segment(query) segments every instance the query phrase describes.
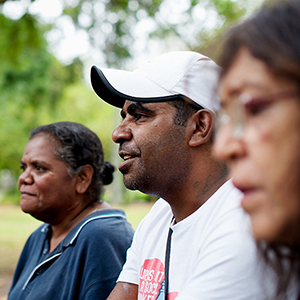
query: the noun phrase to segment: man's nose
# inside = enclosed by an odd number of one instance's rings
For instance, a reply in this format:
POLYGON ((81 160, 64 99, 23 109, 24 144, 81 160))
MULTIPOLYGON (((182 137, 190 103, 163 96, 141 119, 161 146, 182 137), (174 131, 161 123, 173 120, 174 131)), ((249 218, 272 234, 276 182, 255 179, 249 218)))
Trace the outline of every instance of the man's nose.
POLYGON ((123 120, 123 122, 113 131, 112 136, 112 140, 116 143, 122 143, 123 141, 127 141, 131 139, 132 137, 132 133, 130 129, 123 120))

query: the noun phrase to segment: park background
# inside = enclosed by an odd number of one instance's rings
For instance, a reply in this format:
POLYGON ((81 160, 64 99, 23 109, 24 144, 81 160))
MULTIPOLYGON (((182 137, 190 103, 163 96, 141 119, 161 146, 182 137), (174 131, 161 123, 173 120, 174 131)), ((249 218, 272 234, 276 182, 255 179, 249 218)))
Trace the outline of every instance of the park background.
MULTIPOLYGON (((146 60, 168 51, 193 50, 209 56, 217 61, 221 49, 223 33, 233 24, 251 15, 261 4, 263 0, 65 0, 0 0, 0 237, 0 300, 5 299, 20 252, 29 234, 41 223, 19 209, 19 194, 17 188, 17 179, 20 173, 20 160, 31 129, 37 126, 58 121, 72 121, 82 123, 98 134, 104 146, 105 158, 117 166, 120 162, 117 153, 117 146, 111 142, 111 133, 120 121, 120 111, 98 99, 89 84, 89 72, 92 65, 133 70, 146 60)), ((126 190, 123 185, 121 176, 116 170, 114 183, 106 188, 103 198, 115 207, 124 209, 134 229, 157 198, 126 190)))

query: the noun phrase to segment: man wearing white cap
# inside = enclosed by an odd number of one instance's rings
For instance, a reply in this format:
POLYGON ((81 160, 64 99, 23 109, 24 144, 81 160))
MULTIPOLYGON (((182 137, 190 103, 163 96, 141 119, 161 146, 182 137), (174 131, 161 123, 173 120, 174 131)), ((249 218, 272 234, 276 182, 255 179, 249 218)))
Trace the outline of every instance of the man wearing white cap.
POLYGON ((119 144, 119 155, 124 161, 118 166, 124 177, 124 183, 127 188, 161 197, 138 226, 131 247, 127 253, 127 260, 120 275, 118 282, 109 299, 128 299, 167 300, 210 299, 250 300, 271 299, 266 297, 264 286, 260 283, 262 266, 258 264, 255 243, 251 236, 248 218, 240 207, 241 195, 227 178, 227 170, 225 165, 214 160, 211 153, 215 118, 214 113, 218 108, 218 102, 215 96, 215 90, 218 79, 219 67, 209 58, 194 52, 184 51, 168 53, 160 56, 132 72, 110 69, 100 69, 93 65, 91 72, 92 87, 101 99, 121 109, 122 123, 113 131, 112 139, 119 144))

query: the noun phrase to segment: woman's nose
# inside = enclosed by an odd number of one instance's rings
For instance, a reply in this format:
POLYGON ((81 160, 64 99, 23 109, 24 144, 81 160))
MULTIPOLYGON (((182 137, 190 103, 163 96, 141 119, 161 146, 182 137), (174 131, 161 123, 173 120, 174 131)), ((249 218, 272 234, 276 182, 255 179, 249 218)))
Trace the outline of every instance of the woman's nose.
POLYGON ((132 133, 131 131, 126 125, 123 120, 123 122, 113 131, 112 136, 112 140, 116 143, 122 143, 123 141, 127 141, 131 139, 132 137, 132 133))
POLYGON ((234 159, 242 155, 244 150, 243 149, 242 140, 239 138, 235 137, 229 125, 224 125, 224 126, 220 128, 216 134, 213 147, 213 153, 216 158, 221 161, 229 162, 234 159))
POLYGON ((18 181, 18 185, 20 188, 20 185, 25 184, 32 184, 34 180, 33 181, 33 177, 29 169, 27 168, 21 173, 23 174, 20 174, 18 181))

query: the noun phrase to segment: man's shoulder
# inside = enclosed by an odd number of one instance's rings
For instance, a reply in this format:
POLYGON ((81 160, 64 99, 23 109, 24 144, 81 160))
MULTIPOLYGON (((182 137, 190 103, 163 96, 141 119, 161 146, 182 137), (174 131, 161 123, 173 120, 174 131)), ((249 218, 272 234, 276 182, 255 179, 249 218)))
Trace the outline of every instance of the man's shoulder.
POLYGON ((197 216, 198 218, 198 222, 202 224, 202 226, 209 235, 216 234, 213 232, 218 232, 224 235, 230 233, 231 235, 235 234, 248 236, 248 234, 250 231, 250 221, 249 217, 246 213, 241 206, 241 201, 243 196, 241 192, 236 188, 232 184, 231 180, 229 180, 220 187, 215 193, 200 209, 197 216))
POLYGON ((165 214, 169 212, 172 213, 170 205, 164 200, 165 199, 160 198, 159 199, 155 201, 150 210, 143 219, 143 220, 145 219, 152 218, 152 216, 157 214, 157 213, 161 214, 165 214))
POLYGON ((242 197, 242 193, 232 184, 232 180, 228 180, 221 186, 219 188, 207 201, 206 205, 217 205, 226 207, 229 209, 237 207, 240 208, 240 204, 242 197))
POLYGON ((219 231, 219 227, 224 229, 226 223, 226 230, 232 230, 240 231, 245 229, 245 227, 249 228, 249 218, 243 210, 241 206, 242 193, 232 185, 231 179, 222 185, 195 213, 190 216, 191 223, 198 228, 201 228, 202 233, 206 231, 210 233, 215 230, 219 231))
POLYGON ((171 211, 171 207, 170 206, 163 198, 159 198, 156 202, 155 201, 150 211, 151 212, 153 210, 159 210, 163 209, 167 211, 171 211))
POLYGON ((146 215, 139 224, 137 230, 138 231, 149 230, 154 231, 154 228, 167 227, 169 226, 170 222, 172 219, 173 214, 170 206, 164 199, 160 198, 153 204, 153 205, 149 212, 146 215))

